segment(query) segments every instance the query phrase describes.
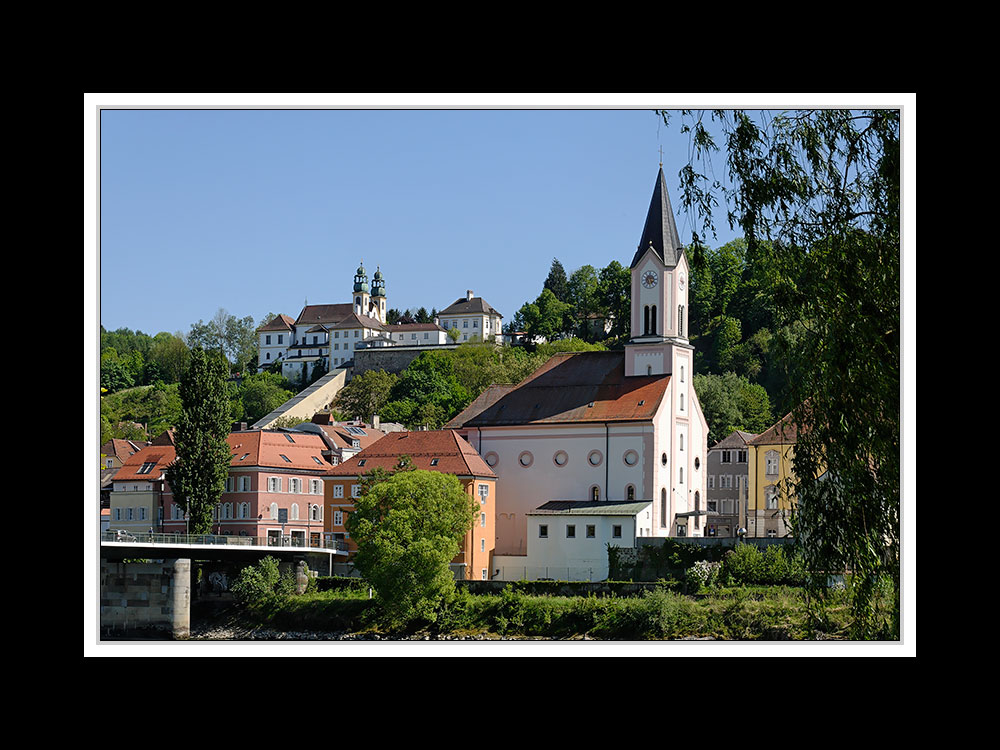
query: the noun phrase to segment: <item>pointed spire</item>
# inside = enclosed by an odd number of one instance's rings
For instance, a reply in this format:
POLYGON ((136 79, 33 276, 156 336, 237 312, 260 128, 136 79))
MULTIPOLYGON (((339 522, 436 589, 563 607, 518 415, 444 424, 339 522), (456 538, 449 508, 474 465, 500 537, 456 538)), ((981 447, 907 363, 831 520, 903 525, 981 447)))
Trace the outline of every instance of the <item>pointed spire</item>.
POLYGON ((666 266, 671 267, 675 266, 682 251, 661 163, 642 235, 631 264, 631 268, 637 264, 650 245, 666 266))

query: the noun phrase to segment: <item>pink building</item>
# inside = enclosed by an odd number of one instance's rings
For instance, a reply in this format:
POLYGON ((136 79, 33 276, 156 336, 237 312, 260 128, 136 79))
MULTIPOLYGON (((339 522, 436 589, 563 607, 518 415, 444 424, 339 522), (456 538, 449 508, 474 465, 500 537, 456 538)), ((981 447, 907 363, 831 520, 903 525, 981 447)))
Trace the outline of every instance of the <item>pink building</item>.
MULTIPOLYGON (((323 532, 323 475, 330 465, 322 453, 328 448, 320 435, 296 432, 250 430, 230 433, 228 439, 232 455, 230 473, 225 489, 216 508, 212 531, 216 534, 266 538, 269 543, 278 544, 281 537, 295 546, 320 546, 323 532)), ((183 510, 175 503, 169 487, 165 482, 163 502, 164 512, 163 529, 164 533, 185 533, 186 527, 183 510)))

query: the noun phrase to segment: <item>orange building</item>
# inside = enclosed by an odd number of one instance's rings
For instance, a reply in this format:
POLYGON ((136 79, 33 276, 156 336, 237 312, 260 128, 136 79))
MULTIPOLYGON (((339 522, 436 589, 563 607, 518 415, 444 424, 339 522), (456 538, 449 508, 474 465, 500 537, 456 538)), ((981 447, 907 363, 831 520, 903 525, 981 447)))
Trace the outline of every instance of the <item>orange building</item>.
POLYGON ((376 468, 392 471, 397 468, 401 457, 408 456, 414 469, 441 472, 457 476, 467 494, 476 499, 481 512, 474 526, 467 534, 460 553, 451 564, 463 569, 461 577, 468 580, 488 580, 492 578, 492 560, 495 543, 495 510, 497 486, 496 475, 469 443, 453 430, 390 433, 347 461, 326 471, 324 486, 324 502, 326 506, 324 517, 325 532, 329 540, 346 540, 350 552, 357 550, 344 527, 346 516, 354 507, 352 498, 359 497, 362 476, 376 468))

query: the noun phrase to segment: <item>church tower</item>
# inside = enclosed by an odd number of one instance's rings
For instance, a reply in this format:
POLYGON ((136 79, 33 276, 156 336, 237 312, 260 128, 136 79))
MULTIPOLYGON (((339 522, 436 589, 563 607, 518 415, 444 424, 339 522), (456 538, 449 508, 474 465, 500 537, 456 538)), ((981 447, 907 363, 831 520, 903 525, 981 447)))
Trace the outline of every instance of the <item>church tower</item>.
POLYGON ((631 264, 631 338, 626 346, 625 363, 625 376, 639 376, 673 374, 680 375, 684 367, 684 380, 690 382, 693 348, 689 343, 687 325, 689 268, 684 250, 680 242, 661 164, 657 177, 641 238, 631 264))
POLYGON ((386 298, 385 281, 384 277, 381 272, 378 266, 373 278, 372 289, 372 313, 371 317, 375 318, 385 325, 387 313, 386 306, 387 302, 386 298))
POLYGON ((359 315, 368 315, 370 300, 369 287, 367 275, 362 262, 357 270, 354 281, 353 294, 353 311, 359 315))

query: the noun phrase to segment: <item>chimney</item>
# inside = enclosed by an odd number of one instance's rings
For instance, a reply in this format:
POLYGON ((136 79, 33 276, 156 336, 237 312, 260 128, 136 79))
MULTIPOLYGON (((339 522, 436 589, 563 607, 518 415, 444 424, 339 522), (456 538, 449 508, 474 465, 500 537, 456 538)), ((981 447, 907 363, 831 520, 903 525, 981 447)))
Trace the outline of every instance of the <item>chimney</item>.
POLYGON ((467 301, 471 301, 473 297, 473 291, 471 290, 467 290, 467 301))
POLYGON ((233 422, 231 431, 234 432, 243 431, 247 431, 247 422, 233 422))
POLYGON ((372 424, 373 428, 377 430, 380 429, 380 416, 378 415, 374 415, 372 420, 372 424))

